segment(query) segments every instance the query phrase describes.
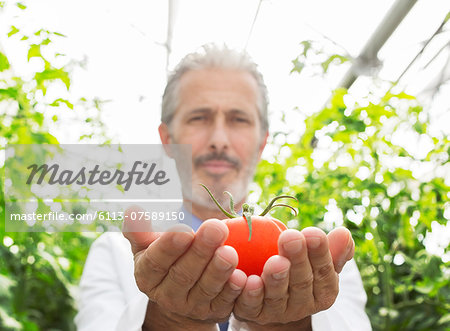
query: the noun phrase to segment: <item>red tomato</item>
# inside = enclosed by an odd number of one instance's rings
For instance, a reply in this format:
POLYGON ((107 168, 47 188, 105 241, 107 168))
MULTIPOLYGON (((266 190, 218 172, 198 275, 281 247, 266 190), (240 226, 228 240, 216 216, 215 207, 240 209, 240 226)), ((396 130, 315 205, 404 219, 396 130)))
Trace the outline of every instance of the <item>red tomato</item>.
POLYGON ((229 229, 229 236, 225 244, 235 248, 238 254, 239 260, 237 268, 243 270, 248 276, 252 274, 261 275, 265 263, 269 257, 278 254, 278 239, 281 232, 287 229, 286 225, 280 221, 269 216, 251 216, 252 226, 252 235, 249 242, 249 229, 246 220, 242 217, 223 220, 229 229))

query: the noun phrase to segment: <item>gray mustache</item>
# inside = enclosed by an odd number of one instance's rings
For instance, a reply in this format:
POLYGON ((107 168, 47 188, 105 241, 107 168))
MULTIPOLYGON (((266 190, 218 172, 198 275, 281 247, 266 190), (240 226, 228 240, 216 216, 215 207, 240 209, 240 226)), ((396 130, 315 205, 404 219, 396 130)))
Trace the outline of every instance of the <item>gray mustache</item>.
POLYGON ((200 156, 196 158, 195 157, 194 164, 196 166, 198 166, 206 162, 211 161, 225 161, 229 163, 235 167, 238 168, 240 167, 240 161, 237 159, 231 157, 222 152, 223 153, 212 153, 200 156))

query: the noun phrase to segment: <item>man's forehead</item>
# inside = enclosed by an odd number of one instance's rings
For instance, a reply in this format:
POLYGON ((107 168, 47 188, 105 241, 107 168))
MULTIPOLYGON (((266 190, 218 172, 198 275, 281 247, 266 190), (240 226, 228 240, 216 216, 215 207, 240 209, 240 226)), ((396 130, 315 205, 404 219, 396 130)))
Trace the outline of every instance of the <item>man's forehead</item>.
POLYGON ((243 94, 245 93, 258 94, 258 88, 256 80, 249 72, 243 70, 220 68, 206 68, 202 69, 189 70, 180 77, 180 90, 193 89, 203 90, 218 89, 222 89, 226 90, 234 87, 239 88, 239 91, 243 94))

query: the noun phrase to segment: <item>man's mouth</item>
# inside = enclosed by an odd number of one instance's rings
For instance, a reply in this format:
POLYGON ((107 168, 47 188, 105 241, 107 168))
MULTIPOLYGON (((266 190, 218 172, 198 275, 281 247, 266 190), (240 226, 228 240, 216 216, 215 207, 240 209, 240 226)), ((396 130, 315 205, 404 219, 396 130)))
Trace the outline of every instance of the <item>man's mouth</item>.
POLYGON ((231 163, 224 160, 210 160, 200 164, 200 166, 208 172, 214 174, 223 174, 235 168, 235 166, 231 163))

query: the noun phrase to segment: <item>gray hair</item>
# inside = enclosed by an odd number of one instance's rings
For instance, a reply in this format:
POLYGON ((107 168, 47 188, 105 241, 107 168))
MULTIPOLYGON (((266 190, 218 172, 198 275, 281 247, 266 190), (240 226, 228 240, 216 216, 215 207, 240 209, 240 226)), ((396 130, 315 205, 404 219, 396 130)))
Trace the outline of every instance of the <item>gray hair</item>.
POLYGON ((173 72, 169 75, 166 87, 163 95, 162 104, 161 121, 169 126, 179 102, 179 83, 183 74, 191 70, 196 70, 213 68, 242 70, 251 74, 256 80, 259 91, 257 105, 259 112, 259 116, 261 123, 261 128, 264 132, 268 130, 268 100, 267 89, 263 79, 262 75, 258 70, 257 66, 246 52, 233 50, 226 46, 220 47, 214 44, 203 45, 200 51, 191 53, 187 55, 182 59, 173 72))

